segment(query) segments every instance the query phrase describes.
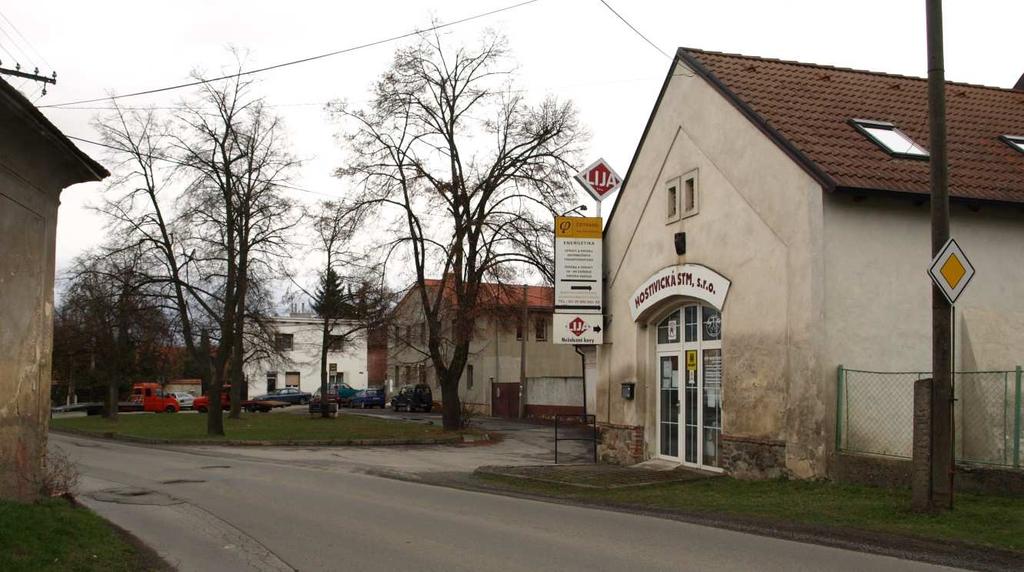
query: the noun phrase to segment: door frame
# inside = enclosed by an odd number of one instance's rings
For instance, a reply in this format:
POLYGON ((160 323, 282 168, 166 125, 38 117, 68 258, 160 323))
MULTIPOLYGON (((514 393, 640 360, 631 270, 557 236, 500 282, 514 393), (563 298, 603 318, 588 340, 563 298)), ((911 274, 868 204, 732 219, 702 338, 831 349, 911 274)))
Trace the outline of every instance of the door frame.
MULTIPOLYGON (((722 350, 721 334, 718 340, 703 340, 704 307, 716 308, 700 301, 686 300, 661 313, 651 320, 654 352, 655 396, 655 454, 656 458, 677 462, 687 467, 713 472, 724 472, 724 468, 703 464, 704 437, 704 409, 702 405, 704 397, 704 350, 722 350), (661 358, 676 355, 679 366, 679 416, 676 423, 677 428, 678 456, 662 455, 661 450, 661 402, 662 398, 661 381, 661 358), (696 395, 697 405, 695 462, 686 461, 687 448, 685 429, 685 418, 688 401, 686 390, 688 372, 685 355, 688 350, 696 352, 696 395), (678 342, 658 343, 658 333, 659 325, 674 313, 678 313, 678 342), (695 341, 686 341, 685 307, 698 307, 696 327, 697 333, 695 341)), ((721 393, 718 400, 721 409, 721 393)))

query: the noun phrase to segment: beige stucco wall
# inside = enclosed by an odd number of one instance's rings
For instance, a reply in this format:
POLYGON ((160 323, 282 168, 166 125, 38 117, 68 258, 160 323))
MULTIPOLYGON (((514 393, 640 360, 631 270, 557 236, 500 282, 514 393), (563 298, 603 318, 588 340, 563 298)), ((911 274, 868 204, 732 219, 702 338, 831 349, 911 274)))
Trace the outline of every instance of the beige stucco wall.
POLYGON ((92 171, 27 110, 29 103, 13 95, 8 86, 0 91, 0 122, 5 134, 0 140, 0 498, 31 499, 40 491, 41 473, 46 452, 46 434, 49 417, 53 318, 53 297, 57 211, 61 189, 77 182, 97 179, 100 175, 92 171))
POLYGON ((46 431, 49 415, 52 338, 54 261, 57 196, 32 187, 5 169, 0 169, 0 397, 0 498, 31 499, 38 492, 42 460, 46 450, 46 431))
POLYGON ((700 263, 715 270, 733 281, 723 314, 723 434, 787 442, 787 466, 796 476, 824 475, 827 452, 822 437, 830 417, 830 387, 822 387, 823 301, 821 187, 706 82, 680 65, 668 87, 605 236, 606 301, 608 318, 605 345, 601 348, 597 400, 598 420, 616 425, 643 425, 648 454, 655 452, 656 392, 653 324, 682 299, 669 302, 633 323, 628 304, 635 287, 656 271, 671 264, 700 263), (700 213, 666 225, 665 182, 695 169, 699 172, 700 213), (637 382, 637 399, 629 403, 620 397, 620 382, 637 382), (675 232, 687 232, 687 255, 675 255, 672 237, 675 232))
MULTIPOLYGON (((478 319, 470 346, 470 356, 460 382, 460 399, 483 413, 490 413, 492 383, 519 383, 522 342, 516 339, 516 317, 504 318, 483 317, 478 319), (468 365, 473 365, 473 387, 468 386, 468 365)), ((556 345, 551 342, 551 312, 546 310, 531 310, 525 350, 527 359, 526 378, 554 378, 577 377, 581 375, 581 361, 571 345, 556 345), (534 322, 538 318, 546 323, 547 341, 538 341, 535 335, 534 322)), ((422 319, 413 303, 409 303, 394 320, 403 334, 397 339, 390 330, 387 378, 395 382, 395 386, 407 383, 415 383, 415 367, 421 364, 426 368, 426 381, 437 389, 436 375, 424 353, 408 346, 419 346, 418 326, 422 319), (407 364, 412 366, 414 379, 405 379, 404 368, 407 364), (412 325, 412 340, 406 340, 405 325, 412 325), (395 366, 399 367, 399 375, 396 380, 395 366)), ((559 393, 555 391, 542 399, 548 401, 558 399, 559 393)), ((439 389, 434 397, 438 402, 441 398, 439 389)), ((538 391, 541 386, 550 385, 540 381, 538 391)))
MULTIPOLYGON (((852 370, 928 372, 931 368, 931 282, 925 273, 931 257, 929 206, 924 202, 889 197, 838 194, 827 196, 825 201, 827 368, 833 371, 841 364, 852 370)), ((1010 370, 1024 362, 1024 258, 1024 219, 1018 209, 986 204, 976 211, 954 202, 951 217, 951 232, 976 268, 975 277, 957 303, 955 365, 959 371, 1010 370)), ((909 455, 912 413, 912 381, 916 376, 888 377, 851 373, 847 375, 848 411, 844 411, 844 433, 851 448, 909 455)), ((959 377, 956 408, 959 453, 974 459, 997 461, 1003 458, 1004 413, 1012 420, 1012 410, 1005 412, 1006 389, 1012 401, 1013 375, 985 374, 959 377)))
MULTIPOLYGON (((931 256, 929 204, 882 197, 856 198, 846 193, 828 196, 825 211, 828 368, 842 364, 849 368, 889 371, 926 371, 930 370, 931 282, 926 273, 931 256)), ((957 303, 957 370, 1010 369, 1024 362, 1024 221, 1019 209, 986 205, 976 212, 954 203, 951 216, 951 232, 978 272, 957 303)))

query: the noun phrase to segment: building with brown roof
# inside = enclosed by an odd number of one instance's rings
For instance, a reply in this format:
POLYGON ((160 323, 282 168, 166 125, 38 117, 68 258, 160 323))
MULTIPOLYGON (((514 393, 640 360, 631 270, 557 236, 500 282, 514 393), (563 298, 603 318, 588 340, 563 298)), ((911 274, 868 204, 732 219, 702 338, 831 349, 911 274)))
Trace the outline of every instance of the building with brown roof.
MULTIPOLYGON (((657 458, 743 476, 790 475, 803 478, 829 475, 836 459, 837 367, 879 371, 927 371, 930 367, 931 282, 926 274, 930 259, 927 88, 924 79, 683 48, 677 52, 605 228, 606 310, 605 344, 598 349, 597 419, 605 428, 602 456, 622 463, 657 458), (621 384, 635 384, 635 399, 626 399, 621 384)), ((957 370, 1013 370, 1024 358, 1024 91, 947 83, 952 233, 978 271, 955 308, 957 370)), ((841 438, 856 432, 862 440, 882 439, 881 431, 897 432, 898 447, 909 446, 912 387, 906 383, 864 395, 863 406, 874 412, 876 422, 844 427, 841 438)), ((958 455, 976 446, 1006 456, 1004 441, 976 431, 970 439, 961 424, 958 455)))
POLYGON ((42 492, 47 426, 49 417, 53 329, 53 297, 57 214, 62 190, 76 183, 101 180, 110 174, 105 169, 76 147, 19 92, 5 81, 0 80, 0 124, 4 133, 0 140, 0 397, 0 498, 32 499, 42 492))
MULTIPOLYGON (((470 348, 470 358, 460 380, 459 393, 461 402, 481 414, 508 417, 550 417, 556 414, 580 414, 583 410, 583 392, 580 357, 571 346, 551 344, 554 291, 552 287, 483 283, 481 288, 470 348), (521 357, 526 353, 526 388, 521 386, 521 357), (528 319, 525 326, 522 321, 524 293, 528 319)), ((388 372, 389 390, 408 384, 426 383, 432 387, 434 399, 438 401, 441 395, 436 376, 426 351, 427 331, 417 287, 412 286, 396 307, 389 327, 388 354, 388 372)), ((453 294, 445 292, 445 313, 453 311, 457 303, 453 294)), ((433 293, 443 286, 441 280, 427 279, 424 286, 433 293)), ((442 337, 450 337, 451 320, 442 320, 442 337)))

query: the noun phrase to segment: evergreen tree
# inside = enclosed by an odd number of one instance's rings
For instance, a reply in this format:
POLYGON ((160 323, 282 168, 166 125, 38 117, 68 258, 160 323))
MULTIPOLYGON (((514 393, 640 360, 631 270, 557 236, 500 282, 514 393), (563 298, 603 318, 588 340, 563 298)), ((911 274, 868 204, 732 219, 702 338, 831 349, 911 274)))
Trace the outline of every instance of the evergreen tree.
POLYGON ((327 355, 331 347, 332 333, 337 322, 344 317, 349 309, 339 276, 333 268, 328 267, 325 272, 321 273, 318 287, 313 295, 312 309, 321 320, 322 328, 322 335, 320 369, 321 384, 320 393, 320 410, 323 417, 328 417, 327 397, 328 391, 327 355))

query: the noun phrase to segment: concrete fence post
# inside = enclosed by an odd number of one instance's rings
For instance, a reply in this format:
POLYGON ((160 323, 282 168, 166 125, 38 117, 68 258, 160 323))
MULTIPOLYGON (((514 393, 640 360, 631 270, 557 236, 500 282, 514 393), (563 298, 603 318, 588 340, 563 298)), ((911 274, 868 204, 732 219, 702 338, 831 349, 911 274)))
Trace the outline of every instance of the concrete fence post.
POLYGON ((931 460, 932 450, 931 442, 932 438, 932 378, 918 379, 914 384, 913 411, 912 473, 911 477, 912 493, 912 510, 920 512, 931 510, 932 484, 931 460))
POLYGON ((844 399, 845 371, 844 367, 841 363, 837 369, 836 409, 836 418, 835 429, 836 433, 835 440, 835 447, 837 456, 843 447, 842 435, 843 427, 842 418, 844 407, 844 399))
POLYGON ((1020 453, 1021 445, 1022 415, 1022 367, 1018 365, 1015 369, 1014 411, 1013 448, 1013 468, 1020 468, 1020 453))

